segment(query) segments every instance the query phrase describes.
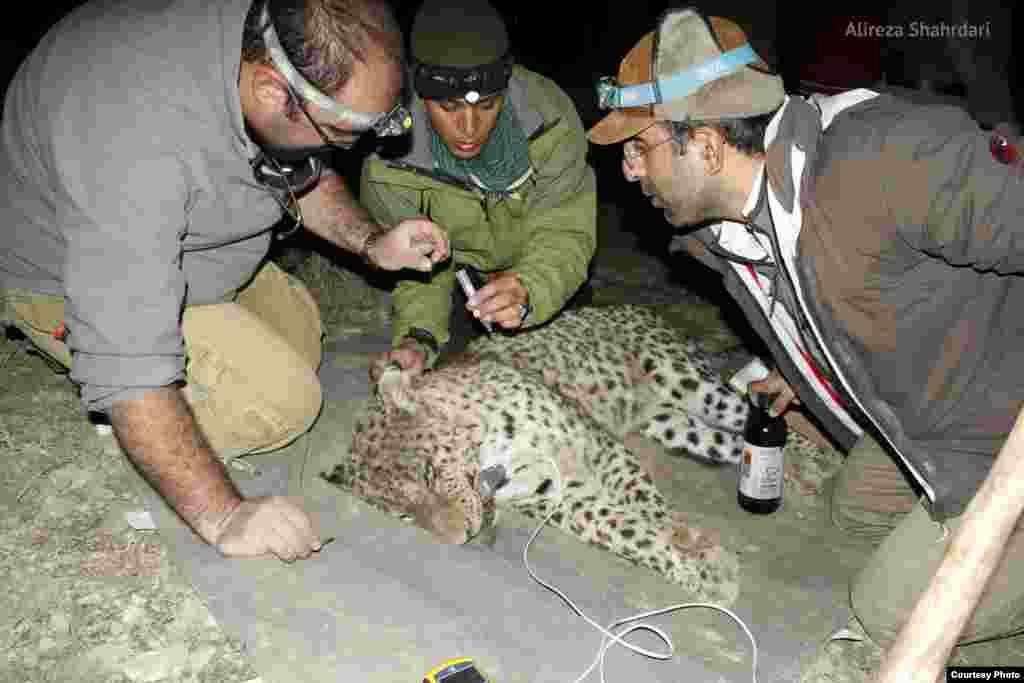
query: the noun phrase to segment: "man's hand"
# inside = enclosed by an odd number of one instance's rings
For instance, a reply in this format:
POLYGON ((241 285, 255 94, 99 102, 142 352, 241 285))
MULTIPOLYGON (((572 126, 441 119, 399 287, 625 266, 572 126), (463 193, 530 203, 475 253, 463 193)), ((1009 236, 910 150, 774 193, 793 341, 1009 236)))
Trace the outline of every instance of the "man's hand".
POLYGON ((427 352, 415 339, 407 338, 400 343, 399 347, 389 352, 379 354, 372 360, 369 371, 371 383, 376 385, 380 378, 386 365, 390 362, 397 362, 405 373, 411 378, 420 374, 424 371, 427 358, 427 352))
POLYGON ((790 410, 790 405, 797 406, 802 405, 791 386, 786 381, 776 367, 765 379, 753 382, 748 385, 748 389, 754 393, 765 393, 771 395, 776 395, 776 399, 768 410, 772 416, 784 414, 786 422, 789 428, 799 433, 821 448, 833 450, 836 446, 826 433, 822 432, 814 422, 801 410, 790 410))
POLYGON ((776 399, 769 408, 769 412, 772 417, 782 414, 789 408, 790 404, 799 405, 800 402, 792 388, 776 368, 764 379, 752 382, 747 387, 751 393, 776 395, 776 399))
POLYGON ((308 558, 312 553, 320 550, 322 543, 309 516, 295 503, 285 497, 272 496, 243 500, 228 517, 212 543, 224 557, 256 557, 273 555, 285 562, 308 558))
POLYGON ((390 230, 384 230, 349 190, 341 176, 329 175, 322 179, 316 188, 302 197, 299 201, 305 226, 313 233, 344 249, 359 255, 375 267, 392 271, 407 268, 428 272, 437 264, 449 258, 450 248, 446 230, 424 217, 403 221, 390 230))
POLYGON ((224 466, 205 440, 180 390, 175 387, 163 387, 152 391, 138 399, 115 402, 110 417, 117 439, 128 458, 185 522, 205 541, 216 547, 226 556, 256 556, 270 553, 287 561, 307 556, 321 546, 308 515, 293 503, 281 498, 245 499, 228 476, 224 466))
POLYGON ((446 231, 440 226, 426 218, 416 218, 403 221, 386 232, 371 236, 363 255, 372 265, 385 270, 393 271, 409 268, 429 273, 436 264, 447 260, 450 255, 450 245, 446 231))
POLYGON ((488 274, 489 282, 478 290, 467 302, 467 309, 480 320, 497 322, 504 329, 514 329, 522 326, 521 306, 529 304, 529 293, 520 281, 518 273, 511 270, 488 274))

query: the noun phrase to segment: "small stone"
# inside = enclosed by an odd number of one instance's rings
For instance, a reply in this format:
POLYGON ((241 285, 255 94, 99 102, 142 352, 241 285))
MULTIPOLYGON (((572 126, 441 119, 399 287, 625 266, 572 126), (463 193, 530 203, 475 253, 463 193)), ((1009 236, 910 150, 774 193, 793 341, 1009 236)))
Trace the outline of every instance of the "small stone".
POLYGON ((207 645, 199 648, 189 656, 188 668, 191 672, 196 673, 202 671, 212 659, 216 652, 216 648, 207 645))
POLYGON ((134 623, 145 616, 145 610, 141 607, 137 605, 130 605, 125 607, 122 614, 122 621, 125 623, 130 624, 134 623))
POLYGON ((53 631, 59 634, 63 634, 69 632, 71 621, 69 616, 62 612, 56 612, 50 616, 50 626, 53 631))
POLYGON ((164 649, 147 652, 130 659, 123 664, 123 672, 129 679, 143 683, 152 683, 180 674, 186 666, 188 659, 187 649, 183 642, 164 649))

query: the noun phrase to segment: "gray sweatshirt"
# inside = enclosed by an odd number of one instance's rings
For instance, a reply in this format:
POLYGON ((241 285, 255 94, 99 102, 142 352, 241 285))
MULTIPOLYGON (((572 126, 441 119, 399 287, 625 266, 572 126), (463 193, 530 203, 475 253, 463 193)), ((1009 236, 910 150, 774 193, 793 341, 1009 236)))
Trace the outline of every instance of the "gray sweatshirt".
POLYGON ((71 379, 80 385, 85 409, 104 412, 117 400, 130 399, 184 378, 185 350, 180 325, 184 305, 229 301, 258 268, 269 247, 270 229, 283 215, 272 194, 255 182, 248 162, 258 151, 245 132, 238 91, 243 21, 251 0, 92 0, 61 21, 44 38, 19 69, 6 94, 0 146, 0 286, 65 296, 67 340, 72 356, 71 379))

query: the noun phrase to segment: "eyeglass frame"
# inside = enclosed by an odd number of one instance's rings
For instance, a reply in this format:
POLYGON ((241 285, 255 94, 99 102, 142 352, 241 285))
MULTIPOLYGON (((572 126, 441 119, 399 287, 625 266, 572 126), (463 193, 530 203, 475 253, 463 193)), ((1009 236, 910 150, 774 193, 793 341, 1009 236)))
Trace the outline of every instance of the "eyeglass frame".
MULTIPOLYGON (((628 165, 633 166, 646 156, 650 152, 662 145, 672 141, 677 140, 675 136, 671 134, 666 139, 647 147, 643 151, 631 154, 627 151, 631 143, 640 143, 636 136, 634 136, 623 143, 623 158, 628 165)), ((651 127, 639 132, 638 135, 651 127)))
POLYGON ((264 3, 261 16, 263 26, 261 33, 271 61, 284 78, 292 92, 299 91, 304 94, 298 98, 303 102, 308 101, 315 103, 322 109, 330 113, 339 121, 355 127, 360 133, 372 130, 379 136, 405 135, 412 128, 413 122, 411 114, 405 106, 400 102, 388 112, 372 113, 357 112, 321 92, 306 79, 291 62, 281 44, 269 12, 269 1, 264 3))
MULTIPOLYGON (((358 140, 366 131, 353 130, 348 132, 352 133, 356 136, 356 140, 347 145, 332 140, 328 137, 323 129, 309 113, 306 108, 306 102, 296 90, 286 80, 286 85, 292 96, 296 99, 298 107, 312 126, 320 136, 326 146, 336 150, 347 151, 352 149, 358 140)), ((392 113, 402 105, 398 104, 392 113)))

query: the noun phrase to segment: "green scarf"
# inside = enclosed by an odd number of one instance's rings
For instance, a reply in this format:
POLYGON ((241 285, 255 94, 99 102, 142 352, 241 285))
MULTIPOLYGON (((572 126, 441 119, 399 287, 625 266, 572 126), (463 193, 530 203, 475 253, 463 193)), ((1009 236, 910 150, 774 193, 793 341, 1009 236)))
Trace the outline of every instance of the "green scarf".
POLYGON ((511 185, 523 178, 531 169, 528 151, 528 140, 517 119, 511 100, 506 99, 490 137, 476 157, 467 160, 461 159, 452 154, 445 142, 428 122, 431 133, 431 145, 435 167, 452 176, 472 182, 488 192, 499 193, 508 191, 511 185))

